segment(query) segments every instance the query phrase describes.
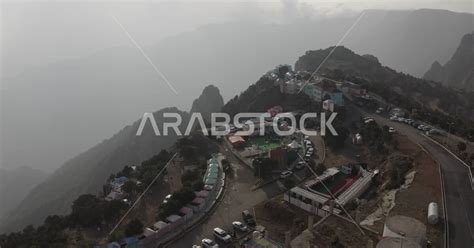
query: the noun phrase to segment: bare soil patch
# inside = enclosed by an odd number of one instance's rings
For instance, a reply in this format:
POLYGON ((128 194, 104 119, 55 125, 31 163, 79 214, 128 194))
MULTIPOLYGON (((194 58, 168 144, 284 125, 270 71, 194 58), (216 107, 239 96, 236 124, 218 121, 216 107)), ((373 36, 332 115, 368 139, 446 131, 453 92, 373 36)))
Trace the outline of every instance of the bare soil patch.
MULTIPOLYGON (((279 242, 284 242, 285 233, 290 230, 292 239, 298 235, 307 228, 307 224, 309 213, 301 209, 291 205, 284 201, 282 197, 278 197, 273 199, 259 203, 254 207, 255 215, 258 225, 261 225, 265 227, 269 238, 279 242)), ((318 221, 320 217, 314 216, 314 224, 318 221)))

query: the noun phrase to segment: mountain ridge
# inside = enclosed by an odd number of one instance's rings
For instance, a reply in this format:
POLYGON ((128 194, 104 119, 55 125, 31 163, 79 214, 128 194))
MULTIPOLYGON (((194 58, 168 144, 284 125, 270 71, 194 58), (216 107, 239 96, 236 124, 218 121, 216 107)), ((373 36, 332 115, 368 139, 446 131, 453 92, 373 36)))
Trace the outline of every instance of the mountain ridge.
POLYGON ((469 33, 464 35, 457 49, 450 59, 446 64, 442 65, 437 61, 434 62, 429 70, 424 74, 423 78, 430 80, 441 82, 445 85, 450 87, 474 91, 474 33, 469 33))
POLYGON ((474 92, 464 92, 449 88, 440 83, 414 77, 408 74, 398 72, 372 59, 357 54, 346 47, 339 46, 336 48, 332 47, 313 51, 309 51, 299 58, 295 65, 295 69, 313 72, 316 68, 320 68, 319 73, 326 77, 341 81, 348 80, 360 84, 367 89, 379 95, 392 104, 406 109, 417 115, 420 120, 424 120, 438 126, 443 129, 448 130, 456 130, 456 133, 469 139, 474 141, 474 92), (331 52, 331 56, 326 60, 325 59, 331 52), (320 66, 323 60, 324 64, 320 66))
MULTIPOLYGON (((2 220, 0 228, 2 232, 18 230, 29 224, 38 225, 49 215, 56 214, 67 214, 70 210, 71 203, 79 195, 88 193, 97 194, 101 191, 103 184, 111 173, 115 173, 127 165, 137 164, 155 154, 160 150, 173 146, 178 138, 173 131, 167 136, 163 136, 161 131, 161 135, 156 137, 150 123, 146 123, 141 136, 136 135, 140 121, 138 120, 128 125, 112 136, 69 160, 44 181, 30 191, 17 208, 2 220)), ((153 113, 159 130, 167 119, 163 118, 163 113, 177 113, 184 119, 179 127, 183 134, 189 119, 189 114, 174 107, 159 109, 153 113)), ((206 96, 216 99, 222 99, 217 89, 212 91, 206 90, 206 96)), ((208 112, 207 106, 194 106, 194 110, 198 112, 208 112)), ((212 106, 219 106, 218 103, 212 106)), ((175 121, 171 117, 170 121, 175 121)))

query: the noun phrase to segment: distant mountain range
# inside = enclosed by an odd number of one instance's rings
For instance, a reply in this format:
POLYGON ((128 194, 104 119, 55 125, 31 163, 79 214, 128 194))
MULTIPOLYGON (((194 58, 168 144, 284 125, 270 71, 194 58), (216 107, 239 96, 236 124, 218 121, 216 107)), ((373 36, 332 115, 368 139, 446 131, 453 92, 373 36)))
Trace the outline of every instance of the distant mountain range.
MULTIPOLYGON (((183 121, 180 127, 181 132, 184 133, 190 117, 189 113, 173 107, 162 109, 153 113, 161 135, 156 137, 150 123, 146 124, 141 136, 136 135, 140 121, 136 121, 131 125, 127 126, 110 138, 68 161, 44 181, 28 193, 23 194, 24 200, 14 209, 0 221, 0 232, 19 230, 29 224, 38 225, 49 215, 56 214, 64 214, 70 212, 71 203, 80 195, 88 193, 96 194, 100 192, 103 185, 111 174, 121 170, 124 166, 137 164, 157 153, 162 149, 166 149, 172 146, 178 138, 173 131, 167 136, 163 136, 162 126, 165 120, 162 113, 177 113, 181 115, 183 121)), ((219 112, 223 105, 223 100, 218 89, 214 86, 207 86, 192 107, 192 111, 202 113, 219 112)), ((26 178, 28 173, 24 172, 26 178)), ((31 184, 27 180, 27 185, 31 184)), ((174 121, 174 118, 168 120, 174 121)))
MULTIPOLYGON (((30 150, 44 154, 63 149, 69 138, 75 139, 76 143, 87 143, 94 137, 101 137, 110 132, 110 123, 132 119, 146 106, 189 106, 197 93, 209 82, 214 82, 225 98, 229 99, 255 81, 267 70, 281 63, 291 63, 307 50, 335 45, 355 21, 356 16, 323 20, 301 20, 286 24, 267 24, 251 22, 208 25, 197 30, 170 37, 144 50, 178 90, 179 94, 174 96, 134 47, 109 49, 80 59, 70 60, 28 71, 18 77, 4 79, 8 94, 4 95, 2 110, 4 131, 2 139, 5 159, 10 165, 10 157, 21 156, 14 147, 6 146, 22 141, 55 139, 54 145, 36 147, 30 150), (43 127, 44 131, 32 133, 30 115, 33 110, 36 125, 43 127), (85 120, 80 129, 71 133, 71 127, 78 127, 77 118, 85 120), (104 112, 115 122, 105 123, 104 112), (57 98, 51 98, 52 93, 57 94, 57 98)), ((369 10, 342 43, 361 54, 369 53, 378 57, 380 63, 420 77, 433 61, 446 62, 454 51, 461 37, 472 30, 472 14, 435 10, 393 11, 369 10)), ((68 212, 71 203, 80 193, 97 193, 108 176, 128 164, 138 163, 160 150, 174 144, 176 137, 156 137, 147 129, 142 137, 135 137, 139 122, 135 122, 106 140, 68 161, 44 182, 33 189, 13 212, 0 222, 1 230, 16 230, 28 224, 38 224, 48 215, 68 212)), ((154 113, 160 126, 161 114, 165 111, 176 112, 186 116, 185 112, 175 108, 167 108, 154 113)), ((205 107, 219 107, 208 103, 204 99, 195 104, 205 107)), ((391 69, 389 75, 400 75, 391 69)), ((193 110, 208 113, 209 109, 193 110)), ((43 165, 51 161, 37 161, 43 165)))
MULTIPOLYGON (((220 89, 224 99, 230 99, 247 87, 248 82, 255 82, 263 72, 280 63, 293 63, 299 55, 308 50, 329 47, 337 43, 356 20, 357 16, 340 16, 332 18, 303 18, 284 24, 266 23, 254 20, 207 25, 196 30, 169 37, 152 46, 142 47, 144 51, 171 82, 178 91, 178 96, 172 93, 161 78, 133 45, 107 49, 82 58, 72 59, 34 69, 30 69, 13 78, 1 78, 6 92, 3 96, 3 135, 2 139, 4 154, 2 162, 8 166, 34 163, 41 168, 57 168, 59 164, 119 130, 140 113, 168 106, 175 106, 182 109, 189 109, 195 96, 207 83, 213 83, 220 89), (29 124, 33 122, 44 129, 36 133, 29 124), (93 129, 89 125, 90 120, 95 120, 93 129), (23 161, 28 158, 35 158, 35 161, 23 161)), ((373 54, 385 65, 400 71, 421 77, 435 60, 445 63, 454 52, 462 36, 472 30, 473 15, 442 10, 368 10, 342 43, 360 54, 373 54)), ((124 33, 123 38, 128 39, 124 33)))
POLYGON ((464 35, 456 51, 449 61, 442 66, 437 60, 432 65, 430 69, 425 73, 424 78, 435 81, 441 82, 445 85, 450 87, 474 91, 474 33, 470 33, 465 35, 464 35))

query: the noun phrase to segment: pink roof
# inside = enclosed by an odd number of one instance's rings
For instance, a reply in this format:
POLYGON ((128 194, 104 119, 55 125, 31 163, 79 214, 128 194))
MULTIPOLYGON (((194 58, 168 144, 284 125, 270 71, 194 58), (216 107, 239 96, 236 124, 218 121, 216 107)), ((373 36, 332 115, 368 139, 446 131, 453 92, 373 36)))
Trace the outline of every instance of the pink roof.
POLYGON ((194 204, 199 205, 205 202, 205 199, 198 197, 197 197, 191 202, 194 204))
POLYGON ((246 141, 240 136, 236 135, 231 135, 233 136, 229 136, 228 138, 231 143, 235 143, 244 142, 246 141))
POLYGON ((182 207, 180 210, 180 213, 185 214, 191 213, 194 211, 190 208, 186 207, 182 207))
POLYGON ((196 192, 196 196, 199 197, 205 198, 208 197, 209 193, 209 191, 204 190, 200 190, 202 191, 196 192))

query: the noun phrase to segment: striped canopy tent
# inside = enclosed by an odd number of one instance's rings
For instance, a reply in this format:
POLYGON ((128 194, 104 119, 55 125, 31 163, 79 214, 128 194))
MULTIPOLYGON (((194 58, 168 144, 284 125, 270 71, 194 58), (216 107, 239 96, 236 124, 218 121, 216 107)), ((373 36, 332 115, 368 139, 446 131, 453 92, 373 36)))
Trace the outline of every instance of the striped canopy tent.
POLYGON ((207 173, 217 173, 219 169, 218 170, 218 166, 209 166, 208 171, 207 169, 207 173))
POLYGON ((209 178, 218 178, 218 172, 210 172, 206 174, 206 179, 209 178))
POLYGON ((205 184, 210 185, 214 185, 216 183, 217 179, 215 178, 206 178, 204 182, 205 184))
POLYGON ((209 161, 209 164, 216 164, 217 165, 218 164, 217 159, 213 157, 214 158, 209 159, 208 163, 209 161))

